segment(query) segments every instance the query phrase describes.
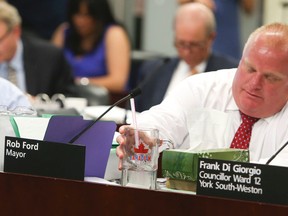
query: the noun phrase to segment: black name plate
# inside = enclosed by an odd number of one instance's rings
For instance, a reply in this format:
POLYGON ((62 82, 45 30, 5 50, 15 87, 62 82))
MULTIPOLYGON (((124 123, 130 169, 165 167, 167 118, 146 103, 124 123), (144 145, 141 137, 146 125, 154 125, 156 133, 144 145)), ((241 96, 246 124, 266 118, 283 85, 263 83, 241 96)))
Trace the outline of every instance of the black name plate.
POLYGON ((85 160, 85 146, 74 145, 62 143, 51 142, 29 139, 25 139, 13 137, 7 137, 6 135, 5 141, 4 164, 4 172, 10 172, 36 175, 52 177, 69 179, 78 180, 84 180, 85 160))
POLYGON ((253 201, 288 205, 288 168, 268 165, 249 163, 238 162, 219 160, 201 158, 199 161, 198 168, 197 189, 196 193, 200 195, 204 195, 221 197, 230 198, 253 201))

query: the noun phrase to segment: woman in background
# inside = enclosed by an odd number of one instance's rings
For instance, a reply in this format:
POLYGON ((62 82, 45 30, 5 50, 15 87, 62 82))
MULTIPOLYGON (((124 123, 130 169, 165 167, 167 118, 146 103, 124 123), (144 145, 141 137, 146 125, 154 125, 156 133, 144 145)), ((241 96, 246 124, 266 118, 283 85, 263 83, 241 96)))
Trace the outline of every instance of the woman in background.
POLYGON ((64 23, 59 26, 52 38, 52 41, 56 46, 63 47, 65 55, 72 68, 76 82, 83 85, 92 84, 106 87, 111 92, 123 92, 125 89, 129 73, 130 65, 130 45, 128 36, 124 28, 117 23, 114 18, 111 11, 107 0, 70 0, 68 3, 67 16, 68 14, 68 23, 64 23))

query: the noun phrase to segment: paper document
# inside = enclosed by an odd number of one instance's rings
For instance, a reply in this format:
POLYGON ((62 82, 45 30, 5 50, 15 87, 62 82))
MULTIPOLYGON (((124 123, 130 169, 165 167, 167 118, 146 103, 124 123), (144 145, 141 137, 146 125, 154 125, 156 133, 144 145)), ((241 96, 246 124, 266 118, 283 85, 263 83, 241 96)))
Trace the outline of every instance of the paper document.
POLYGON ((45 134, 50 118, 33 117, 29 117, 21 116, 23 117, 18 116, 20 117, 13 117, 18 129, 19 135, 21 138, 34 139, 43 140, 45 134))

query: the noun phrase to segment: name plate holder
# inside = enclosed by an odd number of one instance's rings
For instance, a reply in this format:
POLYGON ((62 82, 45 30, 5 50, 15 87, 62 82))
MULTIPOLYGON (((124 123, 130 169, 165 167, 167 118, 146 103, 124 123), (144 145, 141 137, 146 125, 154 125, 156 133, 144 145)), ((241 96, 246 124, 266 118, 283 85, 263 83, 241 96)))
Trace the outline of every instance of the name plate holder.
POLYGON ((201 195, 213 196, 250 201, 264 202, 266 203, 286 205, 288 204, 288 168, 276 166, 251 163, 247 163, 212 159, 200 158, 198 165, 198 173, 196 194, 201 195))
POLYGON ((25 174, 29 174, 50 177, 69 179, 76 180, 84 180, 85 160, 85 146, 81 146, 79 145, 36 140, 32 139, 26 139, 14 137, 10 137, 6 136, 5 139, 4 166, 4 172, 9 172, 25 174))

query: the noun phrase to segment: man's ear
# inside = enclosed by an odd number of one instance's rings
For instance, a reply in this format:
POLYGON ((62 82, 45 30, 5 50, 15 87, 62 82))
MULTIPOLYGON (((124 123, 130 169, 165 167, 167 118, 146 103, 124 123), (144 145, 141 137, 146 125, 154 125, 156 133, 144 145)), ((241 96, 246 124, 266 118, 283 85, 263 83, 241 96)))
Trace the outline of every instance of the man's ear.
POLYGON ((210 37, 209 37, 212 42, 215 40, 217 33, 216 32, 212 32, 210 35, 210 37))

